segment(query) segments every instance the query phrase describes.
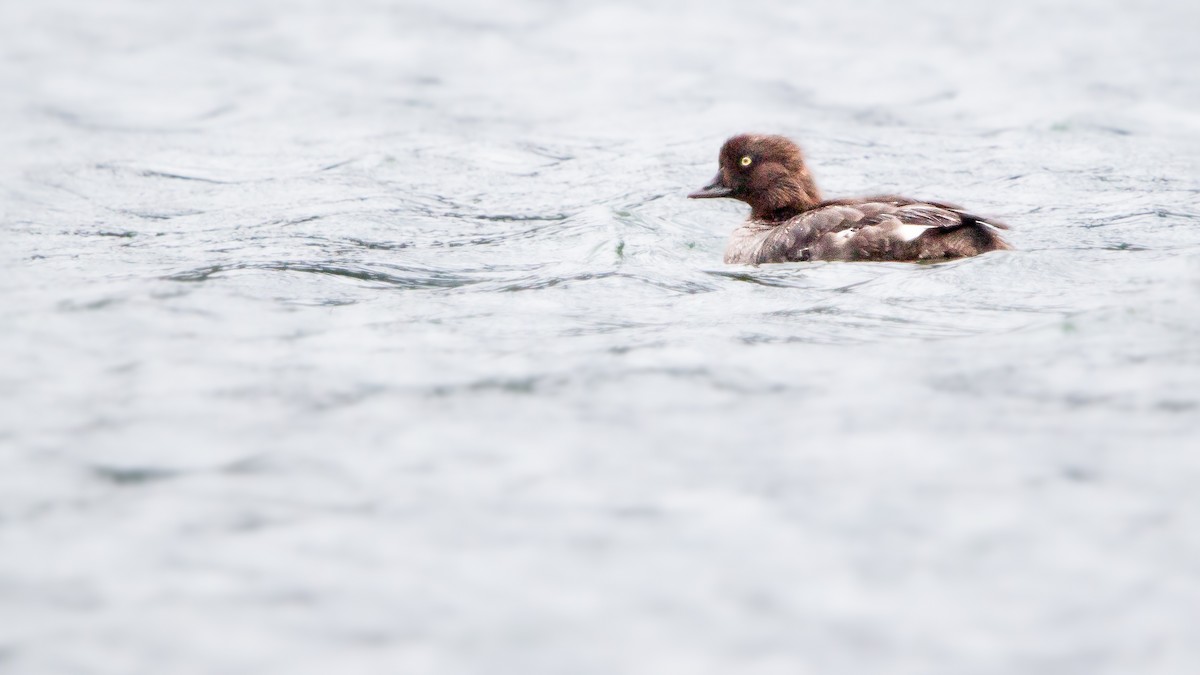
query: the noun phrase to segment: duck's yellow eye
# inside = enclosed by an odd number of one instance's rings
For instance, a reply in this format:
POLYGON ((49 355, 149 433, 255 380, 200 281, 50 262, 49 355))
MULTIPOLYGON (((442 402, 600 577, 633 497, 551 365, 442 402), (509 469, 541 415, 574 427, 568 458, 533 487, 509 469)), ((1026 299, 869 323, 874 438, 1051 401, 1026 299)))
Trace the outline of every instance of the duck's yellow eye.
POLYGON ((743 156, 740 161, 741 167, 748 167, 752 162, 752 158, 749 156, 743 156))

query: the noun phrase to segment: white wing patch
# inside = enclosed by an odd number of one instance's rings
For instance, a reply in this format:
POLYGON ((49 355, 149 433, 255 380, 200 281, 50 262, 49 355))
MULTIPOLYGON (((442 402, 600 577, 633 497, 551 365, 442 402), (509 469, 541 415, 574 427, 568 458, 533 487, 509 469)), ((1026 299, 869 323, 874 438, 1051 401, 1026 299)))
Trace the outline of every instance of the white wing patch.
POLYGON ((894 229, 895 233, 902 241, 907 242, 911 241, 922 235, 926 231, 934 226, 907 224, 901 224, 894 229))

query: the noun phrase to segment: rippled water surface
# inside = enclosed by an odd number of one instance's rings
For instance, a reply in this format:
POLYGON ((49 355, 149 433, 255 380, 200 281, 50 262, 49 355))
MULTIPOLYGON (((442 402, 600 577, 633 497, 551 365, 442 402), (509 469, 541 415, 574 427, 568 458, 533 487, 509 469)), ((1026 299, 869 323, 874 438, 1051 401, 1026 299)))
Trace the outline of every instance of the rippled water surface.
POLYGON ((1200 673, 1200 46, 1195 3, 719 3, 172 2, 11 0, 0 6, 0 673, 772 673, 1200 673), (894 192, 958 202, 1011 222, 1014 251, 934 265, 803 263, 747 268, 722 265, 723 244, 745 206, 683 198, 713 173, 721 140, 738 131, 782 132, 801 142, 827 195, 894 192))

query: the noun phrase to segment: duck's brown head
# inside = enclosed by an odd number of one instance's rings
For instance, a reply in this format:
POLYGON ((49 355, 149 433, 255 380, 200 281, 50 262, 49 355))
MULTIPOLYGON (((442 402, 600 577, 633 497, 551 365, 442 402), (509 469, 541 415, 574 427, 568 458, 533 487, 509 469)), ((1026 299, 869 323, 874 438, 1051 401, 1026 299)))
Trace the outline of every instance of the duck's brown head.
POLYGON ((799 147, 785 137, 766 135, 737 135, 727 140, 720 150, 718 173, 708 185, 688 195, 691 198, 708 198, 727 197, 747 202, 752 208, 751 219, 773 221, 785 220, 821 202, 821 196, 806 167, 799 147))

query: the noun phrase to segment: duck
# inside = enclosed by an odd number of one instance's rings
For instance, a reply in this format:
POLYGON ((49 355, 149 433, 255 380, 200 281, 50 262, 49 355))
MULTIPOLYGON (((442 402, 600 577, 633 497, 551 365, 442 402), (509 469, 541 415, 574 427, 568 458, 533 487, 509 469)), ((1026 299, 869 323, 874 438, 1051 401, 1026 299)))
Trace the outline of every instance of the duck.
POLYGON ((995 219, 973 214, 954 204, 887 195, 845 199, 824 200, 810 173, 799 145, 782 135, 739 134, 726 140, 719 153, 719 172, 706 186, 687 195, 691 199, 730 198, 746 202, 751 210, 748 219, 732 232, 723 258, 726 264, 754 265, 800 261, 893 261, 914 262, 953 259, 1013 248, 998 234, 1009 226, 995 219))

